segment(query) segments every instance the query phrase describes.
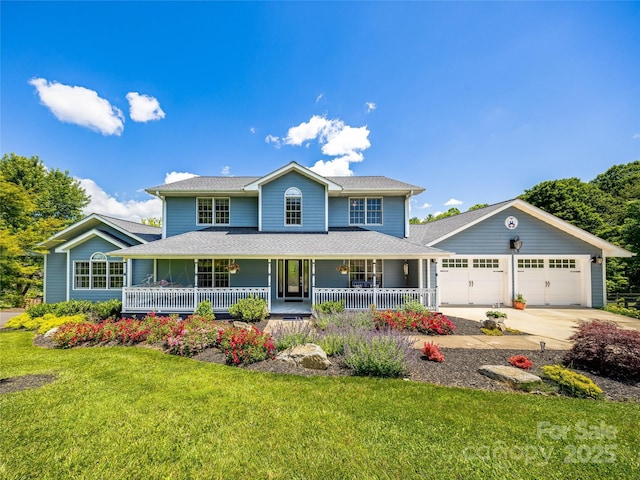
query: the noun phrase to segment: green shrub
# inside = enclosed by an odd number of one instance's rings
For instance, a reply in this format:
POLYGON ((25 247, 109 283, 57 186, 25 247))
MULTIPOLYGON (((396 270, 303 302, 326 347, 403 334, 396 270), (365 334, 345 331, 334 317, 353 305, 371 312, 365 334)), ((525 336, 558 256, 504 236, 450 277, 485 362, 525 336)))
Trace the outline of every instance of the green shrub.
POLYGON ((543 377, 553 381, 558 387, 562 391, 574 397, 583 398, 592 398, 597 399, 602 398, 602 391, 592 380, 585 376, 577 373, 558 365, 542 366, 543 377))
POLYGON ((504 334, 500 329, 496 328, 480 328, 481 332, 485 335, 492 336, 503 336, 504 334))
POLYGON ((326 301, 321 303, 314 306, 315 311, 319 313, 330 314, 343 312, 345 310, 344 299, 339 301, 326 301))
POLYGON ((212 305, 210 301, 201 301, 198 305, 194 313, 194 315, 204 318, 211 321, 216 319, 214 314, 212 305))
POLYGON ((122 304, 121 300, 117 299, 113 299, 105 301, 94 303, 91 308, 91 316, 94 320, 99 321, 110 319, 117 319, 121 317, 122 304))
POLYGON ((89 317, 98 322, 106 319, 116 319, 120 317, 121 313, 122 304, 119 299, 113 299, 101 302, 93 302, 86 300, 72 300, 50 304, 48 303, 36 304, 25 311, 33 318, 42 317, 47 314, 53 314, 57 316, 70 316, 80 314, 84 314, 89 317))
POLYGON ((337 333, 329 333, 321 336, 316 342, 325 352, 328 356, 343 355, 345 351, 345 345, 347 340, 343 334, 337 333))
POLYGON ((621 305, 612 304, 608 304, 604 309, 606 311, 617 314, 629 317, 634 318, 640 319, 640 310, 635 308, 628 308, 621 305))
POLYGON ((363 312, 340 312, 325 314, 318 314, 314 320, 314 324, 318 329, 323 330, 329 329, 334 327, 339 328, 352 328, 370 330, 374 328, 374 321, 373 314, 369 311, 363 312))
POLYGON ((401 310, 404 312, 409 312, 419 314, 429 314, 429 309, 416 300, 408 300, 403 305, 401 310))
POLYGON ((263 320, 267 317, 269 313, 266 300, 251 295, 250 297, 240 300, 229 308, 229 313, 234 317, 249 322, 255 322, 263 320))
POLYGON ((51 329, 68 323, 78 323, 87 321, 86 315, 82 314, 72 315, 67 315, 59 316, 52 313, 47 313, 40 317, 33 318, 26 312, 12 318, 7 322, 6 327, 18 329, 23 328, 27 330, 36 330, 41 334, 45 333, 51 329))

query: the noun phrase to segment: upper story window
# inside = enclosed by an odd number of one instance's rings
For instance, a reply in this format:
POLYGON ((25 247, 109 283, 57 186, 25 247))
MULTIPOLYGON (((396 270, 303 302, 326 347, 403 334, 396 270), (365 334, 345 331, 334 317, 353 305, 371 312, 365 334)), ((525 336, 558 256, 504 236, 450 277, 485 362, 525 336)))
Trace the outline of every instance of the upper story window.
POLYGON ((104 253, 97 252, 92 255, 89 261, 78 261, 74 262, 74 289, 121 289, 124 285, 125 273, 124 262, 120 261, 109 261, 104 253))
POLYGON ((349 198, 349 220, 350 224, 382 225, 382 197, 362 197, 358 198, 349 198))
POLYGON ((230 221, 230 198, 197 198, 197 223, 200 225, 229 225, 230 221))
POLYGON ((298 188, 292 187, 285 191, 285 225, 302 225, 302 193, 298 188))

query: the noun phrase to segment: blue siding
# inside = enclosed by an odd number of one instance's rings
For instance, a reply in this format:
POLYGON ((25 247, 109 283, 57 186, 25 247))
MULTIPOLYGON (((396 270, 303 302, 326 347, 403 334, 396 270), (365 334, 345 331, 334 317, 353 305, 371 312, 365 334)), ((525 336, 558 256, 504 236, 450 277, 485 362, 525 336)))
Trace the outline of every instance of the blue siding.
MULTIPOLYGON (((239 262, 241 269, 237 274, 230 275, 230 287, 266 287, 268 283, 268 263, 266 259, 250 260, 239 260, 239 262)), ((272 270, 272 281, 275 282, 275 270, 272 270)))
POLYGON ((418 260, 412 260, 408 259, 409 269, 409 273, 406 280, 404 274, 404 260, 383 260, 383 286, 386 288, 418 288, 419 279, 418 276, 418 260))
POLYGON ((478 224, 468 228, 458 234, 435 245, 436 248, 461 254, 485 255, 490 254, 512 254, 508 241, 516 236, 523 242, 523 246, 519 253, 523 255, 539 254, 560 255, 576 255, 583 254, 596 255, 601 252, 595 247, 515 208, 510 208, 478 224), (505 219, 512 215, 518 219, 518 227, 514 230, 508 230, 504 224, 505 219))
POLYGON ((44 281, 45 285, 45 301, 48 303, 54 303, 61 302, 66 300, 66 282, 67 284, 66 267, 67 257, 66 253, 50 253, 45 256, 46 268, 46 276, 44 281))
POLYGON ((251 227, 258 228, 258 197, 232 197, 230 200, 230 222, 232 227, 251 227))
POLYGON ((605 306, 606 300, 603 296, 603 283, 602 278, 603 274, 602 270, 604 266, 592 263, 591 264, 591 281, 592 307, 596 308, 600 308, 605 306))
POLYGON ((316 287, 321 288, 349 288, 349 275, 343 275, 335 269, 342 264, 342 260, 320 260, 315 262, 316 282, 316 287))
POLYGON ((162 219, 166 226, 166 236, 168 237, 204 228, 206 227, 196 225, 196 201, 195 197, 166 197, 166 218, 162 219))
POLYGON ((296 172, 290 172, 275 179, 262 187, 262 230, 272 232, 310 232, 326 231, 325 224, 325 186, 307 177, 296 172), (298 188, 302 193, 302 226, 285 226, 284 212, 285 214, 284 197, 286 190, 291 187, 298 188))
MULTIPOLYGON (((404 197, 383 197, 383 225, 356 225, 363 228, 402 238, 405 234, 405 201, 404 197)), ((349 227, 349 199, 345 197, 329 197, 329 227, 349 227)), ((373 197, 376 195, 367 195, 367 197, 373 197)))
MULTIPOLYGON (((197 202, 196 197, 166 197, 166 218, 162 220, 166 223, 167 237, 178 235, 191 231, 198 230, 205 228, 211 225, 197 225, 197 202)), ((230 210, 230 227, 258 227, 258 201, 257 197, 230 197, 220 196, 226 198, 230 198, 229 204, 230 210)))
MULTIPOLYGON (((81 289, 75 290, 73 287, 74 261, 89 261, 92 255, 97 252, 104 253, 118 249, 119 247, 99 237, 93 237, 70 250, 69 281, 70 281, 69 290, 70 291, 69 298, 71 299, 97 301, 103 301, 116 298, 121 300, 122 296, 121 289, 81 289)), ((121 257, 108 257, 108 261, 122 261, 121 257)))

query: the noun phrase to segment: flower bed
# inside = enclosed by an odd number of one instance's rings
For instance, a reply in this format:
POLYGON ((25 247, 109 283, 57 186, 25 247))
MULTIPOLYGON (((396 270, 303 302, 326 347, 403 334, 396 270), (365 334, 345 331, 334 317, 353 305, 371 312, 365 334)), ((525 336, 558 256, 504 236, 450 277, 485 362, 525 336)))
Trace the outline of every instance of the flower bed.
POLYGON ((456 327, 443 313, 433 312, 422 313, 407 311, 388 311, 376 311, 374 314, 374 321, 377 328, 385 327, 401 331, 409 330, 428 335, 449 335, 454 333, 456 327))

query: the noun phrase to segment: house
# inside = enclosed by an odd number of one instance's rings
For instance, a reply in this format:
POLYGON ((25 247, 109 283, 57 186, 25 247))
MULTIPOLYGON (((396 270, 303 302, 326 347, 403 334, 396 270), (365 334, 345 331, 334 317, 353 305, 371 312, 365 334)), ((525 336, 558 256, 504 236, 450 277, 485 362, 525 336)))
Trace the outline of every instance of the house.
POLYGON ((45 301, 50 303, 72 299, 102 300, 121 297, 125 314, 160 312, 191 313, 201 301, 209 300, 217 311, 225 311, 242 297, 255 296, 266 299, 271 313, 310 313, 313 305, 327 301, 343 301, 347 309, 394 308, 412 299, 436 311, 441 304, 510 305, 515 292, 523 293, 531 305, 564 305, 601 306, 605 303, 605 258, 632 254, 521 201, 513 200, 424 225, 409 225, 410 197, 424 192, 423 188, 386 177, 361 176, 324 177, 294 162, 261 177, 198 177, 149 188, 147 192, 163 200, 163 228, 159 229, 94 213, 42 243, 49 250, 45 258, 45 301))

